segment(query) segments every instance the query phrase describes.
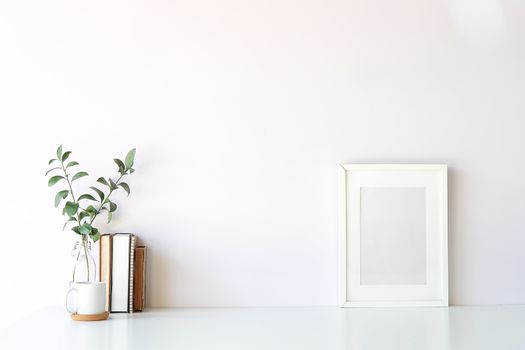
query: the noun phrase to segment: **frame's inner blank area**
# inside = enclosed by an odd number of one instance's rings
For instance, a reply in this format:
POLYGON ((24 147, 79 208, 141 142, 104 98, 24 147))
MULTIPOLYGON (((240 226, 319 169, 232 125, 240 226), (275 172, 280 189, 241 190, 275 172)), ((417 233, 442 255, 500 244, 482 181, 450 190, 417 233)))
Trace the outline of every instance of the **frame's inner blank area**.
POLYGON ((362 187, 361 192, 361 225, 360 238, 361 244, 360 267, 361 285, 417 285, 426 284, 427 278, 426 253, 426 195, 425 188, 411 187, 362 187))

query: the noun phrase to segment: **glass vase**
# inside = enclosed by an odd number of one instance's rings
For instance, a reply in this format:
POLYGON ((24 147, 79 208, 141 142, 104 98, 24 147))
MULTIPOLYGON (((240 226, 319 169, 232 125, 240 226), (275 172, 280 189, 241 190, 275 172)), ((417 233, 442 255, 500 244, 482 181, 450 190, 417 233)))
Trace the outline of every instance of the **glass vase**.
POLYGON ((92 248, 94 243, 88 235, 81 235, 75 244, 72 251, 72 256, 74 265, 72 275, 72 282, 97 282, 97 272, 96 263, 92 253, 92 248))

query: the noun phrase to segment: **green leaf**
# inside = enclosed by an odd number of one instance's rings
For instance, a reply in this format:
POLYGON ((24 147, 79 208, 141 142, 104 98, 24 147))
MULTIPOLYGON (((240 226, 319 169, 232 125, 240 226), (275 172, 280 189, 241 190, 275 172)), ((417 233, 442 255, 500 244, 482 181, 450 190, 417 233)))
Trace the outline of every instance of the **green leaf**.
POLYGON ((109 179, 110 185, 110 189, 113 190, 117 189, 118 187, 115 183, 110 177, 109 179))
POLYGON ((94 206, 90 205, 90 207, 89 205, 87 209, 86 207, 86 211, 90 217, 93 217, 97 212, 96 208, 94 206))
POLYGON ((79 227, 79 232, 84 235, 89 235, 92 231, 92 226, 90 224, 86 223, 79 227))
POLYGON ((79 205, 80 204, 69 201, 65 204, 64 211, 69 217, 71 217, 77 213, 79 206, 79 205))
POLYGON ((78 201, 85 199, 93 201, 97 201, 96 200, 91 194, 85 194, 81 195, 78 199, 78 201))
POLYGON ((54 170, 61 169, 60 167, 54 167, 56 168, 49 169, 45 174, 46 177, 50 172, 54 170))
POLYGON ((128 152, 125 158, 125 163, 126 169, 130 169, 133 165, 136 152, 136 149, 134 148, 128 152))
POLYGON ((79 226, 75 226, 71 228, 72 231, 80 235, 81 234, 80 232, 80 228, 79 226))
POLYGON ((83 172, 79 172, 75 174, 72 178, 71 182, 75 181, 75 180, 85 176, 88 176, 88 174, 89 173, 81 171, 83 172))
POLYGON ((108 214, 107 219, 108 217, 107 224, 109 224, 111 222, 112 218, 112 212, 108 212, 108 214))
POLYGON ((62 158, 62 145, 61 145, 57 148, 56 155, 57 153, 57 158, 60 159, 62 158))
POLYGON ((100 233, 97 228, 92 228, 92 232, 91 232, 90 236, 93 241, 94 242, 98 241, 100 237, 100 233))
POLYGON ((101 183, 107 186, 109 186, 109 184, 103 177, 99 177, 97 180, 97 182, 101 183))
POLYGON ((64 231, 68 223, 72 221, 76 221, 78 220, 74 217, 70 217, 72 218, 69 218, 68 222, 67 220, 63 227, 63 231, 64 231))
POLYGON ((109 211, 112 212, 116 211, 117 209, 117 205, 114 203, 110 201, 109 204, 110 208, 109 211))
POLYGON ((90 188, 96 192, 100 198, 100 202, 102 202, 104 200, 105 196, 103 192, 97 188, 92 186, 90 188))
POLYGON ((69 190, 62 190, 57 193, 55 197, 55 209, 59 205, 61 200, 65 198, 66 198, 69 193, 69 190))
POLYGON ((65 162, 68 158, 72 152, 70 151, 65 152, 62 156, 61 160, 63 161, 61 162, 65 162))
POLYGON ((81 221, 85 218, 89 216, 89 213, 85 211, 81 211, 79 214, 79 220, 81 221))
POLYGON ((116 159, 115 157, 114 162, 118 165, 119 171, 122 175, 125 171, 125 166, 123 162, 120 159, 116 159))
POLYGON ((58 160, 58 159, 53 158, 55 159, 51 159, 48 161, 48 165, 50 165, 54 162, 58 160))
POLYGON ((118 186, 122 187, 127 193, 129 197, 130 192, 130 188, 128 184, 123 182, 122 182, 118 184, 120 185, 118 186))
POLYGON ((66 167, 67 168, 74 166, 79 165, 79 163, 75 161, 72 161, 68 163, 66 167))
POLYGON ((58 182, 59 181, 65 178, 62 176, 57 176, 59 175, 55 176, 54 176, 50 178, 48 182, 48 186, 52 186, 58 182))

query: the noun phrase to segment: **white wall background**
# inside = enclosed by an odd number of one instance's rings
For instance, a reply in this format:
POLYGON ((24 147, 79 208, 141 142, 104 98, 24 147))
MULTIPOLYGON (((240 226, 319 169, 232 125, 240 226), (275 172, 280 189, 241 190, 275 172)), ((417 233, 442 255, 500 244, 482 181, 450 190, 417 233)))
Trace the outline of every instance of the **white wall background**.
POLYGON ((150 255, 148 306, 336 305, 337 301, 337 162, 446 162, 450 167, 450 295, 452 304, 525 303, 524 245, 525 145, 525 2, 518 0, 486 0, 214 1, 209 0, 153 1, 39 1, 21 0, 0 2, 0 67, 1 237, 0 272, 3 316, 18 315, 48 304, 62 304, 70 269, 69 251, 74 234, 61 231, 62 219, 52 205, 55 189, 48 189, 43 175, 58 143, 63 143, 94 177, 78 181, 86 186, 97 177, 114 173, 113 158, 137 146, 137 171, 129 181, 133 195, 121 200, 114 224, 104 230, 137 232, 147 243, 150 255))

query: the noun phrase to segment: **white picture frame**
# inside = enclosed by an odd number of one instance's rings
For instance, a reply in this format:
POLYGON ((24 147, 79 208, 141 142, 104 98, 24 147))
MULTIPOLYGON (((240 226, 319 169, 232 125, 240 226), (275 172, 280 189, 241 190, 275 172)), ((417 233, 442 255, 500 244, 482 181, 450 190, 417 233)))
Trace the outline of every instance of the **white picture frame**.
POLYGON ((341 307, 357 307, 448 306, 448 242, 447 203, 447 166, 430 164, 339 164, 339 303, 341 307))

